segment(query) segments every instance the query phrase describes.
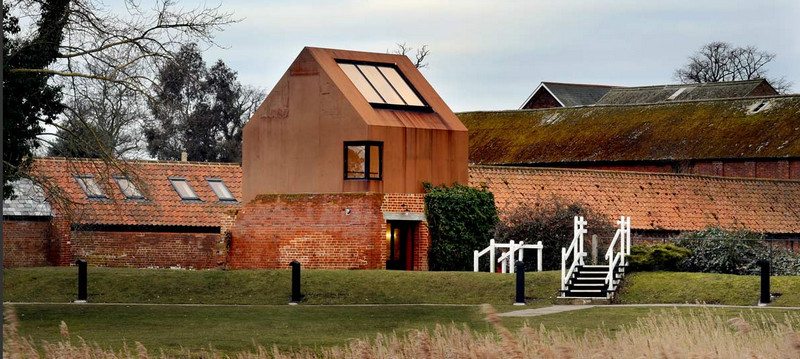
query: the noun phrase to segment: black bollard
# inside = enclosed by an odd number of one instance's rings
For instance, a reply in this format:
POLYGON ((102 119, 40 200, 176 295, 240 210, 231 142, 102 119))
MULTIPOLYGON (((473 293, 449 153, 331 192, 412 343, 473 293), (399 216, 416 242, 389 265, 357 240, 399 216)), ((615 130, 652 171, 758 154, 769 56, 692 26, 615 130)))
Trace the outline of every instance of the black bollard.
POLYGON ((292 291, 290 304, 298 304, 302 300, 301 287, 301 264, 295 260, 290 263, 290 265, 292 268, 292 291))
POLYGON ((771 302, 770 287, 770 265, 769 261, 765 260, 759 260, 757 263, 761 268, 760 298, 759 305, 766 305, 771 302))
POLYGON ((514 305, 525 305, 525 267, 524 262, 520 261, 515 261, 516 281, 516 297, 514 305))
POLYGON ((86 302, 88 298, 88 288, 87 290, 88 282, 88 277, 87 262, 84 260, 77 260, 76 264, 78 267, 78 294, 76 302, 81 303, 86 302))

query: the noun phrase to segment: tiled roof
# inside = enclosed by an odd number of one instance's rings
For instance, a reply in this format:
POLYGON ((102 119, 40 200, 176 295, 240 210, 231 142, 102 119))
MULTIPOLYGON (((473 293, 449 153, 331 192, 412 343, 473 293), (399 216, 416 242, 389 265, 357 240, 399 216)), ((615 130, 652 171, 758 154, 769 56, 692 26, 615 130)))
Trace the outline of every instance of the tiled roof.
POLYGON ((241 184, 242 172, 239 164, 160 161, 128 161, 111 164, 97 160, 54 158, 39 158, 34 161, 33 174, 49 192, 49 198, 56 214, 69 217, 72 223, 87 224, 191 226, 218 227, 226 211, 240 207, 238 202, 220 202, 205 179, 221 179, 236 199, 241 199, 241 184), (89 199, 76 179, 76 175, 92 175, 108 198, 102 199, 89 199), (183 201, 168 180, 172 177, 185 178, 199 197, 200 201, 183 201), (113 177, 126 174, 144 196, 144 200, 126 199, 113 177))
POLYGON ((740 98, 753 96, 754 91, 760 86, 770 93, 756 93, 760 96, 778 94, 765 79, 756 79, 752 80, 694 84, 678 84, 632 87, 617 87, 606 92, 595 104, 602 105, 645 104, 673 101, 698 100, 734 98, 740 98))
POLYGON ((550 82, 542 82, 543 87, 545 87, 566 107, 593 105, 610 90, 613 86, 601 85, 577 84, 550 82))
POLYGON ((51 208, 49 204, 46 200, 42 188, 36 185, 30 179, 21 179, 11 183, 14 190, 14 198, 3 202, 3 216, 41 217, 47 217, 51 216, 51 208))
POLYGON ((525 164, 590 161, 663 160, 731 158, 800 157, 800 95, 771 97, 727 100, 691 101, 645 105, 592 106, 572 108, 459 113, 459 117, 469 130, 469 162, 480 164, 525 164))
POLYGON ((473 186, 485 185, 493 192, 498 209, 501 213, 522 206, 531 206, 556 197, 571 201, 583 202, 599 213, 615 218, 621 215, 630 215, 633 228, 647 230, 700 230, 710 226, 718 226, 731 229, 745 228, 752 231, 768 233, 800 233, 800 181, 747 179, 684 175, 628 172, 487 166, 471 166, 469 172, 469 183, 473 186))

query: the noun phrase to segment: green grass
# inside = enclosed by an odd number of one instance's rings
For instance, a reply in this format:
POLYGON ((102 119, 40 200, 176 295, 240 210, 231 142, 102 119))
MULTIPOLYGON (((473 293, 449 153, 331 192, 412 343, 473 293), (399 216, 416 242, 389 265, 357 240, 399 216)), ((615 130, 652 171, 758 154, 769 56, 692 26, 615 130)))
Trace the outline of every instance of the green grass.
POLYGON ((595 307, 587 309, 533 317, 512 317, 503 319, 503 323, 510 328, 518 328, 525 324, 536 329, 542 326, 549 330, 557 329, 580 334, 597 329, 612 332, 618 331, 624 326, 634 325, 638 319, 646 317, 652 313, 660 313, 665 312, 671 315, 676 311, 681 315, 687 316, 694 312, 706 310, 725 318, 741 317, 752 323, 761 323, 760 317, 767 315, 780 320, 787 313, 795 313, 799 311, 793 309, 761 308, 748 309, 726 308, 695 308, 681 307, 677 308, 651 307, 595 307))
MULTIPOLYGON (((616 302, 626 304, 651 303, 698 303, 734 305, 756 305, 759 297, 760 276, 745 276, 721 274, 672 272, 641 272, 626 276, 623 287, 616 302)), ((773 302, 772 306, 800 306, 800 276, 776 276, 771 278, 771 292, 779 292, 783 294, 773 302)))
POLYGON ((488 327, 483 320, 478 306, 391 306, 369 307, 276 306, 240 307, 208 306, 201 307, 144 305, 124 306, 61 304, 15 305, 22 336, 31 336, 38 345, 43 340, 51 342, 60 340, 59 323, 65 322, 73 339, 77 336, 106 348, 120 349, 125 342, 130 348, 137 340, 150 349, 163 348, 174 353, 184 348, 196 351, 211 347, 226 352, 253 350, 257 344, 271 349, 275 345, 282 349, 312 348, 344 344, 354 338, 373 338, 378 333, 405 332, 412 329, 432 328, 436 323, 466 325, 477 330, 484 330, 488 327))
MULTIPOLYGON (((514 299, 514 276, 485 273, 459 272, 413 272, 374 270, 302 270, 302 291, 305 296, 304 304, 369 304, 426 303, 449 304, 511 304, 514 299)), ((233 271, 211 270, 195 271, 179 270, 103 268, 89 267, 89 298, 90 302, 123 303, 202 303, 225 304, 286 304, 290 296, 290 270, 239 270, 233 271)), ((4 269, 5 301, 16 302, 72 302, 76 297, 76 269, 68 267, 4 269)), ((526 295, 534 306, 551 304, 558 293, 559 272, 528 273, 526 280, 526 295)))
MULTIPOLYGON (((44 341, 54 342, 60 340, 59 323, 64 320, 74 341, 78 336, 101 347, 119 349, 126 343, 131 348, 135 342, 140 342, 153 352, 162 347, 167 353, 176 354, 184 349, 194 352, 211 348, 229 353, 254 350, 257 344, 270 349, 274 346, 284 350, 314 349, 344 344, 354 339, 374 339, 377 334, 404 333, 410 330, 431 328, 437 324, 465 326, 481 332, 491 331, 478 306, 372 306, 360 307, 338 306, 236 306, 113 305, 44 304, 40 305, 14 305, 19 319, 21 335, 33 338, 35 343, 40 344, 44 341)), ((526 318, 503 318, 501 322, 512 331, 525 325, 537 328, 543 325, 546 330, 563 330, 581 334, 588 330, 599 329, 613 333, 653 312, 672 311, 668 308, 596 307, 590 309, 526 318)), ((766 314, 779 318, 791 310, 775 309, 741 309, 716 308, 708 310, 724 317, 743 317, 758 324, 759 315, 766 314)), ((697 308, 678 308, 679 315, 688 315, 697 308)))

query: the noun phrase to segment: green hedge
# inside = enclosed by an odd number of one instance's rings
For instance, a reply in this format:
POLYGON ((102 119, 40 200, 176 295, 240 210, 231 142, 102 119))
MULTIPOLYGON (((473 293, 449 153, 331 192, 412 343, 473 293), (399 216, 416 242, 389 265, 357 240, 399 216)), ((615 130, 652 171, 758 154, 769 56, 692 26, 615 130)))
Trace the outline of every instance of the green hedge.
POLYGON ((685 248, 672 244, 657 244, 655 245, 633 245, 631 248, 631 254, 628 258, 628 263, 632 271, 677 271, 680 264, 693 253, 685 248))
POLYGON ((456 184, 451 187, 443 186, 432 186, 426 183, 425 207, 431 240, 431 245, 429 251, 429 270, 450 271, 471 270, 473 266, 473 251, 485 248, 488 244, 498 219, 493 194, 484 188, 478 189, 456 184))

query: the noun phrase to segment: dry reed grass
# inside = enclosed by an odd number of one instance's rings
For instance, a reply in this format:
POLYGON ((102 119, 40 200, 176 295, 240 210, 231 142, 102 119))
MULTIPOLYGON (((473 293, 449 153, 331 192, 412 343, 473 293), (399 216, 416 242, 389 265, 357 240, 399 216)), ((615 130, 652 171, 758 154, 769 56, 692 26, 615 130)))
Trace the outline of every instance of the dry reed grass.
POLYGON ((12 307, 5 309, 3 358, 73 358, 77 359, 162 358, 178 357, 255 359, 360 358, 618 358, 800 358, 800 334, 796 329, 800 324, 800 314, 787 314, 779 320, 764 312, 748 316, 750 322, 740 317, 730 319, 722 317, 707 309, 695 310, 688 316, 674 308, 647 316, 613 334, 600 330, 591 330, 580 336, 564 331, 525 327, 513 332, 504 327, 493 308, 487 304, 483 309, 487 320, 495 329, 494 333, 479 333, 464 327, 438 325, 431 331, 414 331, 404 334, 378 335, 372 340, 355 340, 344 346, 324 349, 320 352, 303 351, 287 352, 260 347, 253 351, 228 355, 212 350, 197 352, 186 351, 168 356, 161 351, 157 354, 151 353, 140 343, 114 351, 87 342, 80 338, 72 339, 66 324, 61 325, 61 341, 54 343, 43 342, 38 346, 29 338, 22 337, 18 331, 19 323, 12 307))

